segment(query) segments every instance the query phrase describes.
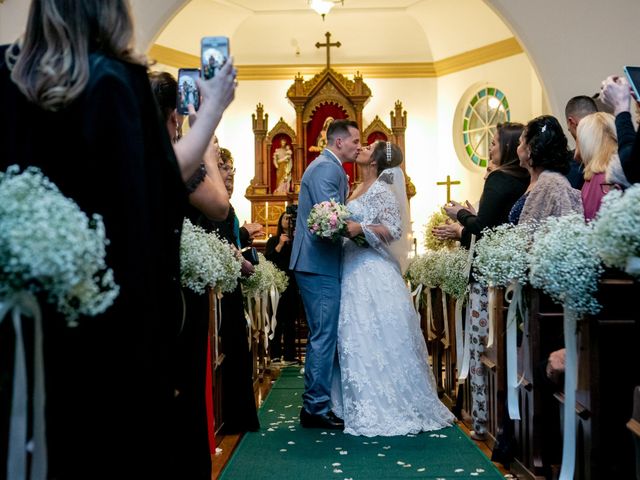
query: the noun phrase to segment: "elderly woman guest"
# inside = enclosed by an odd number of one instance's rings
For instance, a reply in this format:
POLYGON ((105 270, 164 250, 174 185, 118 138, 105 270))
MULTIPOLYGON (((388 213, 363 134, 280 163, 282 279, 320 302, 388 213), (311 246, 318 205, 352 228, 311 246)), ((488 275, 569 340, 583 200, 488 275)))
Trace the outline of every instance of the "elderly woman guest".
POLYGON ((521 136, 517 151, 521 166, 527 169, 530 175, 530 183, 526 191, 514 205, 509 215, 510 223, 539 222, 550 216, 562 216, 573 212, 582 214, 583 210, 580 192, 572 188, 565 175, 569 171, 571 158, 567 145, 567 139, 557 119, 552 116, 544 115, 531 120, 527 125, 521 136))
MULTIPOLYGON (((185 181, 198 169, 208 141, 234 95, 235 72, 231 62, 212 80, 200 83, 203 99, 199 119, 186 141, 174 149, 160 117, 149 83, 145 59, 133 51, 133 25, 126 0, 32 0, 25 36, 13 46, 0 48, 0 150, 0 171, 13 164, 38 167, 88 214, 101 214, 109 241, 106 262, 120 287, 120 295, 105 313, 90 319, 80 319, 78 327, 69 330, 63 318, 44 305, 44 360, 46 367, 46 428, 48 455, 48 478, 120 478, 125 473, 130 478, 180 478, 181 466, 174 455, 176 440, 172 430, 174 387, 171 374, 182 311, 179 288, 179 240, 187 199, 185 181)), ((2 405, 6 390, 0 389, 2 405)))
POLYGON ((611 114, 600 112, 589 115, 582 119, 577 129, 576 155, 580 155, 584 168, 584 174, 585 182, 581 191, 585 218, 588 222, 594 218, 600 208, 603 196, 611 189, 618 188, 626 188, 630 185, 625 176, 618 155, 618 145, 614 118, 611 114))
MULTIPOLYGON (((459 238, 463 247, 470 248, 472 235, 479 237, 485 228, 492 228, 508 222, 508 214, 515 201, 524 193, 529 182, 529 173, 519 165, 517 150, 518 142, 524 126, 518 123, 506 123, 498 125, 490 147, 490 160, 486 179, 477 215, 469 206, 465 207, 455 202, 444 207, 448 216, 460 223, 438 226, 432 231, 437 238, 459 238)), ((486 435, 487 409, 486 398, 486 382, 484 366, 480 360, 488 340, 488 290, 471 277, 470 292, 470 300, 472 331, 470 344, 472 348, 469 373, 471 390, 472 406, 471 416, 473 425, 472 438, 482 440, 486 435)))

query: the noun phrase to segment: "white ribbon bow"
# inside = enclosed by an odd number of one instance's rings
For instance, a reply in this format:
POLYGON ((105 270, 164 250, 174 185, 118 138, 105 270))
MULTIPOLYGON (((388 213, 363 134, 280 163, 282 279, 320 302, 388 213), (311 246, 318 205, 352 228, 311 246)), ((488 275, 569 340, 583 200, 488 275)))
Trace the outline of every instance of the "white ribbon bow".
POLYGON ((0 300, 0 324, 10 311, 15 335, 13 388, 9 436, 7 471, 7 478, 13 480, 26 480, 28 468, 27 461, 27 443, 33 443, 30 480, 45 480, 47 475, 47 450, 45 428, 45 399, 42 318, 41 313, 37 300, 33 294, 24 291, 12 294, 5 298, 0 300), (21 316, 28 316, 34 318, 34 370, 33 415, 33 435, 32 442, 27 442, 28 406, 28 387, 24 340, 22 332, 21 316))

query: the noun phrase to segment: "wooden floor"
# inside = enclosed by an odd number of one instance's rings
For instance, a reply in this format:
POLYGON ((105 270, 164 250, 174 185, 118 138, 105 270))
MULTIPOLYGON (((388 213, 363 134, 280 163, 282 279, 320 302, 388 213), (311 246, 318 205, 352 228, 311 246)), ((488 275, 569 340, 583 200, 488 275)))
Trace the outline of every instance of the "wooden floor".
MULTIPOLYGON (((218 479, 224 467, 232 455, 242 436, 243 435, 222 435, 216 438, 216 442, 217 450, 216 455, 212 456, 212 480, 218 479)), ((256 404, 260 407, 270 390, 272 385, 279 376, 279 370, 275 369, 266 374, 262 382, 256 383, 255 393, 256 395, 256 404)), ((485 443, 476 441, 481 451, 490 459, 491 452, 485 443)), ((500 472, 508 478, 513 478, 505 468, 500 464, 493 462, 500 472)), ((469 435, 469 430, 461 421, 459 425, 464 432, 469 435)))

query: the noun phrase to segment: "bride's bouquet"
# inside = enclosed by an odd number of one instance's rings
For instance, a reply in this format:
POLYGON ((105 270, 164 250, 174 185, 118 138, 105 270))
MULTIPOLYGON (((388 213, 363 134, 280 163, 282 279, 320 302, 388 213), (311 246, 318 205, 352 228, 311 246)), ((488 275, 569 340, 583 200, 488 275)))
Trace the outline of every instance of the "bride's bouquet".
MULTIPOLYGON (((327 240, 338 241, 347 234, 346 222, 351 215, 347 207, 331 198, 329 201, 324 201, 314 205, 307 220, 307 225, 311 234, 327 240)), ((360 246, 368 246, 364 235, 359 235, 351 239, 360 246)))
POLYGON ((55 305, 58 311, 64 315, 70 325, 74 324, 80 315, 94 316, 105 311, 119 294, 119 287, 115 284, 112 271, 107 268, 105 261, 107 239, 103 221, 99 215, 87 216, 74 201, 64 196, 57 187, 35 167, 29 167, 21 173, 18 167, 13 165, 4 173, 0 172, 0 300, 13 298, 20 293, 44 294, 47 301, 55 305))

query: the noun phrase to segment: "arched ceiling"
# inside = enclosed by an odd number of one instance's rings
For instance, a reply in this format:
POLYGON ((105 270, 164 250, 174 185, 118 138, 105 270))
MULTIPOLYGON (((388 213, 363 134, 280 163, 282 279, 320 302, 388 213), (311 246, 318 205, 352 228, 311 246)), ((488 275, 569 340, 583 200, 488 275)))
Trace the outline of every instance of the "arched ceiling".
POLYGON ((341 41, 341 49, 332 49, 332 63, 375 63, 434 62, 510 38, 512 34, 499 17, 480 0, 344 0, 344 6, 338 5, 324 19, 309 8, 306 0, 190 0, 173 18, 154 41, 158 45, 192 55, 198 55, 200 37, 211 35, 230 36, 231 50, 237 65, 308 64, 322 64, 325 60, 325 51, 314 48, 317 41, 323 42, 326 30, 332 32, 332 41, 341 41))

